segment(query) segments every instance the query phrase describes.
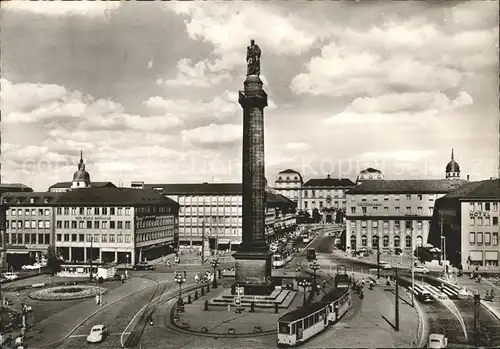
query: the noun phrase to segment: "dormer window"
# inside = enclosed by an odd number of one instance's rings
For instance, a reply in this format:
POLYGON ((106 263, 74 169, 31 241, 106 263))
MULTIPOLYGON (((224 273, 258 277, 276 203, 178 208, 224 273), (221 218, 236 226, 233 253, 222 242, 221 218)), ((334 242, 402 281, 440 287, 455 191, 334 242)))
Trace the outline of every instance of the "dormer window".
POLYGON ((21 203, 21 199, 17 199, 17 204, 20 204, 21 203))
POLYGON ((35 200, 34 198, 30 198, 29 200, 30 204, 32 204, 36 201, 35 200))
POLYGON ((288 177, 287 175, 286 180, 289 181, 290 179, 289 175, 288 177))
POLYGON ((8 202, 7 198, 3 198, 3 203, 5 204, 9 203, 8 202))
POLYGON ((49 203, 49 199, 48 198, 44 198, 44 203, 47 203, 45 204, 49 203))

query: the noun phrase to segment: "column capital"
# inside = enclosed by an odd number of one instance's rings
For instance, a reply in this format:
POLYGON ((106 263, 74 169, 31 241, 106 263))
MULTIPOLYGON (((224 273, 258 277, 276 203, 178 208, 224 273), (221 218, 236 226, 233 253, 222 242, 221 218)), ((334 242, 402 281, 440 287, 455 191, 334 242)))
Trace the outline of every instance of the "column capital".
POLYGON ((239 97, 238 101, 240 105, 244 108, 251 107, 258 107, 263 109, 264 107, 268 106, 268 102, 267 93, 263 90, 257 90, 253 91, 239 91, 239 97))

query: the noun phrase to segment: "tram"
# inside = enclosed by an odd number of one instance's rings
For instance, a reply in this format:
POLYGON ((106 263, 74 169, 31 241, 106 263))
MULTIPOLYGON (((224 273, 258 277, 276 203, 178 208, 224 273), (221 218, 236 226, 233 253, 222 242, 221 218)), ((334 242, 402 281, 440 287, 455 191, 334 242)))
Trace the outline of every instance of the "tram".
POLYGON ((302 235, 302 242, 306 244, 310 242, 311 240, 311 235, 309 232, 302 235))
POLYGON ((293 256, 291 250, 287 249, 283 249, 283 250, 275 252, 272 257, 272 262, 273 268, 280 268, 285 266, 288 262, 292 260, 293 256))
POLYGON ((345 288, 339 288, 332 291, 323 297, 321 301, 313 303, 287 313, 278 319, 278 337, 277 342, 279 347, 292 347, 306 341, 310 338, 323 331, 330 325, 336 322, 343 317, 351 306, 351 296, 350 287, 345 288))

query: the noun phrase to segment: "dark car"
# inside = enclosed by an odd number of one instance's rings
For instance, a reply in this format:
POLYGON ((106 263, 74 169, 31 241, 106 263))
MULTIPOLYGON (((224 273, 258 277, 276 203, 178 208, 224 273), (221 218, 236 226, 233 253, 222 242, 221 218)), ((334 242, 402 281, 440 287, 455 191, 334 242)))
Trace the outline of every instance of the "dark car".
POLYGON ((133 267, 134 270, 153 270, 155 269, 154 266, 146 263, 137 263, 139 264, 135 264, 133 267))

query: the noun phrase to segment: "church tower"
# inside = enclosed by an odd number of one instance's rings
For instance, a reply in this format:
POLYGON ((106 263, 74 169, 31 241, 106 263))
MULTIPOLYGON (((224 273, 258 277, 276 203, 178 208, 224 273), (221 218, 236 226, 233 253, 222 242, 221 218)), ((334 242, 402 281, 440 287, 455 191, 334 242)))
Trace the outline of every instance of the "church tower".
POLYGON ((75 173, 74 172, 71 189, 84 188, 91 187, 90 175, 89 174, 85 169, 85 165, 83 159, 83 153, 81 150, 81 155, 79 164, 78 165, 78 169, 75 173))
POLYGON ((459 165, 454 159, 454 150, 452 149, 450 162, 447 164, 446 169, 446 179, 450 179, 451 180, 456 179, 460 179, 460 169, 459 165))

